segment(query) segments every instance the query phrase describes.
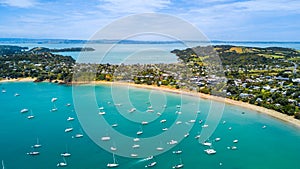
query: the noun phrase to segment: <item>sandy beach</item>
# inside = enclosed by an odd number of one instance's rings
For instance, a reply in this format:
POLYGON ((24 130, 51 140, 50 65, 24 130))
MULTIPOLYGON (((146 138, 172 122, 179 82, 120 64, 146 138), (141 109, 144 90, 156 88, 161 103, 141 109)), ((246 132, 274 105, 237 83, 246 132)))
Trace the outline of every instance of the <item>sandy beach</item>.
POLYGON ((32 82, 36 80, 36 78, 32 78, 28 77, 29 78, 25 78, 11 79, 4 79, 0 80, 0 83, 11 82, 32 82))
MULTIPOLYGON (((178 94, 188 95, 190 96, 199 97, 203 99, 207 99, 215 101, 224 102, 227 104, 235 105, 241 107, 255 111, 261 113, 263 113, 275 118, 294 125, 298 127, 300 127, 300 120, 295 119, 293 116, 289 116, 273 110, 258 106, 247 103, 241 101, 237 101, 230 99, 206 94, 187 91, 180 90, 172 88, 165 86, 160 86, 160 87, 152 85, 138 84, 123 82, 116 82, 98 81, 94 81, 92 82, 77 82, 72 84, 75 85, 80 85, 84 84, 95 85, 118 85, 127 86, 146 89, 157 90, 178 94)), ((9 82, 32 82, 37 79, 31 78, 21 78, 17 79, 5 79, 0 81, 0 83, 9 82)))
MULTIPOLYGON (((137 84, 122 82, 111 82, 101 81, 97 81, 92 83, 92 84, 99 85, 120 85, 133 87, 146 89, 157 90, 173 93, 187 95, 197 97, 199 97, 203 99, 207 99, 215 101, 224 102, 227 104, 229 104, 241 107, 252 110, 257 112, 266 114, 277 119, 287 122, 295 126, 300 127, 300 120, 295 119, 293 116, 289 116, 285 114, 273 110, 258 106, 247 103, 240 101, 236 101, 231 99, 215 96, 210 95, 201 93, 192 92, 180 90, 175 89, 164 86, 159 86, 161 87, 151 85, 137 84)), ((84 83, 79 83, 82 84, 84 83)))

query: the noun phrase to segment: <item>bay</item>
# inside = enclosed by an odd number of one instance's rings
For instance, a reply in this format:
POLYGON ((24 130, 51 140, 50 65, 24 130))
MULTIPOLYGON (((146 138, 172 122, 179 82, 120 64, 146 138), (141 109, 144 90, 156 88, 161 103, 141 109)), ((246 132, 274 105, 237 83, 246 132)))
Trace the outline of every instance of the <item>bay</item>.
MULTIPOLYGON (((235 168, 244 169, 264 169, 268 168, 279 169, 286 168, 295 169, 299 167, 298 163, 300 134, 299 128, 260 113, 231 105, 226 105, 221 119, 216 129, 209 139, 217 153, 213 155, 208 155, 203 151, 209 147, 201 145, 194 137, 202 131, 211 105, 218 103, 202 99, 198 100, 200 113, 196 116, 194 110, 184 109, 181 115, 174 113, 179 110, 175 105, 192 102, 194 98, 184 98, 179 95, 166 93, 158 93, 144 89, 116 87, 121 92, 128 92, 130 101, 137 110, 146 111, 150 105, 148 100, 156 94, 158 98, 163 98, 158 102, 168 106, 161 111, 162 115, 143 127, 144 134, 140 138, 149 138, 157 136, 163 133, 162 128, 167 127, 171 128, 179 116, 184 115, 189 119, 195 117, 196 123, 183 122, 182 126, 192 126, 189 137, 185 138, 171 149, 155 157, 157 164, 154 168, 169 168, 178 163, 181 158, 185 168, 220 168, 231 169, 235 168), (176 155, 171 152, 179 149, 183 151, 182 155, 176 155), (228 150, 232 146, 236 146, 238 150, 228 150), (168 120, 164 125, 159 121, 163 119, 168 120), (217 142, 213 140, 218 137, 222 139, 217 142), (234 139, 239 139, 238 143, 233 143, 234 139), (199 124, 200 119, 204 122, 199 124)), ((82 124, 83 119, 76 111, 76 106, 73 102, 74 96, 74 87, 47 83, 14 82, 10 83, 1 83, 0 88, 5 89, 7 93, 0 93, 1 110, 0 114, 1 134, 0 145, 0 159, 4 161, 6 169, 39 169, 44 168, 51 169, 57 168, 56 164, 62 160, 61 153, 68 150, 72 155, 66 159, 68 164, 66 168, 75 169, 87 169, 106 168, 107 163, 112 162, 112 154, 99 146, 88 136, 93 135, 82 124), (42 145, 39 156, 30 156, 25 153, 32 151, 31 146, 36 143, 37 137, 42 145), (27 116, 30 112, 23 114, 19 111, 25 108, 32 110, 35 118, 28 120, 27 116), (54 97, 58 98, 55 104, 59 111, 50 112, 54 105, 50 100, 54 97), (75 129, 71 132, 65 134, 64 129, 71 126, 75 129), (71 137, 78 133, 82 133, 84 137, 75 139, 71 137), (74 117, 74 121, 70 122, 66 120, 69 116, 74 117), (18 92, 21 96, 14 96, 18 92), (65 106, 68 102, 72 106, 65 106)), ((82 93, 82 98, 90 98, 89 88, 93 89, 96 96, 95 100, 98 106, 104 108, 105 113, 104 117, 108 124, 118 123, 118 127, 113 129, 131 138, 137 137, 136 131, 140 130, 140 124, 129 120, 120 114, 115 104, 119 103, 112 95, 112 88, 106 85, 92 86, 85 86, 75 86, 82 93)), ((116 158, 121 168, 142 168, 150 162, 138 158, 134 159, 120 156, 116 154, 116 158)), ((98 114, 94 115, 92 108, 86 110, 89 115, 101 118, 98 114)), ((156 139, 154 142, 163 146, 170 146, 156 139)), ((83 104, 89 105, 89 100, 82 99, 83 104)), ((117 147, 122 148, 116 139, 110 142, 116 141, 117 147)), ((176 137, 176 133, 170 136, 176 137)), ((126 107, 124 103, 121 107, 126 107)), ((97 138, 100 140, 101 134, 97 138)))
MULTIPOLYGON (((91 47, 95 49, 95 51, 87 52, 60 52, 56 53, 66 56, 72 56, 77 62, 92 63, 98 63, 121 64, 150 63, 177 63, 177 57, 173 54, 169 52, 175 49, 184 49, 188 47, 192 47, 202 45, 209 45, 198 42, 189 42, 185 44, 181 43, 165 43, 149 44, 145 43, 137 44, 101 44, 93 43, 89 44, 77 43, 18 43, 1 43, 1 45, 14 45, 31 48, 36 47, 43 47, 61 49, 61 48, 82 47, 91 47)), ((300 51, 300 42, 240 42, 212 41, 210 45, 234 45, 238 46, 259 47, 282 47, 293 48, 300 51)))

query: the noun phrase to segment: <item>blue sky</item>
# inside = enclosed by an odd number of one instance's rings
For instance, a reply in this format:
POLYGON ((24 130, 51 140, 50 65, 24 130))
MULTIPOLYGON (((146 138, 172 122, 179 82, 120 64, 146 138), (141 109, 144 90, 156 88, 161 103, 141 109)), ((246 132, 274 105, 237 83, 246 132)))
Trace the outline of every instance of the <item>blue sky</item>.
POLYGON ((194 25, 206 35, 210 40, 233 40, 256 41, 300 41, 300 0, 191 0, 187 1, 183 0, 0 0, 0 37, 5 38, 55 38, 78 39, 88 39, 96 32, 112 22, 129 15, 150 12, 154 12, 172 15, 180 18, 194 25))

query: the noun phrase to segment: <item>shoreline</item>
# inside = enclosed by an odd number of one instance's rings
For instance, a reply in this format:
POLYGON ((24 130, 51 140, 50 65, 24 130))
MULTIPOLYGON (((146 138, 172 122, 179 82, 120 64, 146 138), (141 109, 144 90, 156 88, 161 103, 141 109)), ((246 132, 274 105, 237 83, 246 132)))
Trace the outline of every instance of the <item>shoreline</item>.
POLYGON ((11 82, 33 82, 37 79, 36 78, 32 78, 28 77, 27 78, 23 78, 13 79, 2 79, 1 78, 0 83, 11 82))
POLYGON ((92 84, 99 85, 110 85, 114 83, 118 85, 129 86, 137 88, 147 89, 158 90, 177 94, 181 94, 190 96, 194 97, 198 97, 202 99, 206 99, 214 101, 223 102, 226 104, 228 104, 248 109, 260 113, 265 114, 269 116, 288 123, 300 128, 300 120, 295 119, 293 116, 289 116, 271 109, 269 109, 255 105, 248 103, 243 102, 217 96, 216 96, 200 93, 186 91, 174 89, 162 86, 158 87, 158 86, 149 85, 141 84, 136 84, 124 82, 114 82, 98 81, 94 81, 96 82, 92 82, 92 84))
MULTIPOLYGON (((66 85, 85 85, 83 84, 90 85, 111 85, 113 84, 123 86, 128 86, 138 88, 156 90, 172 93, 177 94, 181 94, 199 98, 204 99, 206 99, 214 101, 223 102, 226 104, 228 104, 244 108, 264 114, 277 119, 288 123, 300 128, 300 120, 295 119, 293 116, 289 116, 271 109, 269 109, 241 101, 238 101, 226 98, 210 95, 206 94, 187 91, 179 90, 164 86, 160 86, 160 87, 152 85, 141 84, 137 84, 126 82, 118 82, 98 81, 93 81, 89 82, 77 82, 66 85)), ((0 80, 0 83, 11 82, 33 82, 37 79, 33 78, 21 78, 17 79, 9 79, 0 80)))

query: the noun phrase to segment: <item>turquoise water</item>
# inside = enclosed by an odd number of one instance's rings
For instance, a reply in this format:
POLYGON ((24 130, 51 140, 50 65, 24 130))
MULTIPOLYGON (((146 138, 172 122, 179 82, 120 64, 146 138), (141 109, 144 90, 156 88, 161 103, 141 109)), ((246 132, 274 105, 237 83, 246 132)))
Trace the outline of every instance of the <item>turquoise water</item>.
MULTIPOLYGON (((194 110, 189 111, 189 107, 182 110, 182 115, 174 114, 178 109, 175 105, 184 105, 196 101, 191 98, 182 98, 174 94, 167 94, 162 97, 153 91, 132 88, 128 89, 122 87, 114 89, 122 93, 129 92, 128 98, 137 110, 132 115, 138 115, 138 111, 145 111, 149 105, 149 99, 155 100, 159 103, 166 103, 167 107, 161 110, 162 115, 158 117, 148 124, 142 127, 144 133, 140 139, 154 137, 163 133, 162 128, 172 126, 180 115, 190 119, 196 117, 196 124, 182 122, 182 126, 191 126, 190 136, 185 138, 172 149, 154 157, 158 164, 152 168, 164 169, 169 168, 178 163, 181 157, 185 168, 191 169, 198 168, 209 169, 213 168, 236 169, 281 169, 285 168, 294 169, 299 169, 300 135, 300 129, 289 124, 256 112, 230 105, 226 105, 222 118, 218 123, 218 127, 210 137, 209 141, 213 144, 213 148, 218 152, 214 155, 208 155, 203 152, 206 148, 193 138, 203 130, 202 125, 206 123, 206 119, 210 107, 217 104, 208 100, 199 100, 201 113, 195 116, 194 110), (176 155, 171 152, 179 149, 184 152, 180 155, 176 155), (227 146, 236 146, 238 150, 228 150, 227 146), (164 125, 159 122, 163 119, 168 120, 164 125), (217 137, 222 139, 218 142, 212 141, 217 137), (234 139, 239 139, 239 143, 232 143, 234 139), (198 124, 199 120, 203 120, 203 124, 198 124), (267 128, 263 129, 264 124, 267 128)), ((79 123, 78 118, 84 124, 94 124, 93 117, 102 118, 97 114, 93 114, 93 108, 86 108, 87 118, 78 113, 79 117, 75 114, 76 107, 73 103, 72 87, 48 83, 37 83, 25 82, 23 83, 1 83, 0 87, 5 89, 7 93, 0 93, 1 110, 0 114, 1 134, 0 145, 0 160, 3 160, 7 169, 55 169, 57 163, 62 160, 61 153, 67 150, 73 155, 66 158, 69 169, 93 169, 106 168, 107 163, 112 162, 112 154, 99 147, 90 137, 98 131, 109 131, 105 128, 97 128, 95 123, 95 133, 93 133, 79 123), (25 153, 32 151, 31 145, 36 144, 36 138, 39 138, 41 145, 39 156, 30 156, 25 153), (20 110, 25 108, 33 111, 34 119, 28 120, 27 116, 30 112, 21 114, 20 110), (59 109, 55 112, 50 112, 54 105, 50 100, 54 97, 59 98, 54 104, 59 109), (63 132, 66 128, 71 126, 75 129, 69 133, 63 132), (83 133, 84 137, 80 138, 71 138, 77 133, 83 133), (71 123, 66 120, 69 116, 76 117, 71 123), (85 121, 89 116, 91 121, 85 121), (71 102, 71 106, 65 106, 71 102), (13 95, 19 93, 18 97, 13 95)), ((114 128, 115 131, 132 138, 137 137, 136 131, 140 130, 141 125, 131 121, 119 114, 118 107, 114 105, 118 100, 111 95, 112 91, 111 86, 77 86, 76 88, 82 96, 80 101, 82 105, 89 105, 90 101, 86 98, 92 96, 89 92, 92 87, 96 97, 97 106, 104 107, 106 114, 102 116, 109 124, 118 123, 118 127, 114 128)), ((118 151, 127 143, 114 137, 117 148, 116 158, 120 166, 117 168, 144 168, 149 162, 142 159, 135 159, 119 156, 118 151)), ((153 144, 158 144, 165 147, 169 146, 163 141, 154 139, 153 144)), ((151 102, 153 109, 158 109, 157 104, 151 102)), ((179 131, 170 134, 175 138, 179 131)), ((124 101, 120 107, 126 107, 124 101)), ((97 135, 99 141, 102 135, 97 135)), ((108 136, 113 134, 107 132, 108 136)))

